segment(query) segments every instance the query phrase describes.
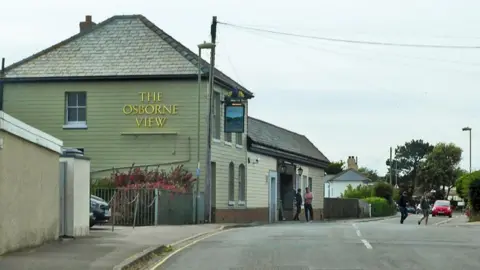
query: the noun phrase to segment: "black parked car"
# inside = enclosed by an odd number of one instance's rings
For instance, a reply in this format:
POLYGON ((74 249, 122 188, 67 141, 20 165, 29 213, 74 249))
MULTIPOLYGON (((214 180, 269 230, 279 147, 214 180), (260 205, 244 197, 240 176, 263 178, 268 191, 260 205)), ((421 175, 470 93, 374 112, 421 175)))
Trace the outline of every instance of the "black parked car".
POLYGON ((91 195, 90 200, 90 227, 95 226, 93 225, 105 223, 109 221, 111 216, 110 206, 108 204, 105 200, 97 196, 93 195, 91 195))

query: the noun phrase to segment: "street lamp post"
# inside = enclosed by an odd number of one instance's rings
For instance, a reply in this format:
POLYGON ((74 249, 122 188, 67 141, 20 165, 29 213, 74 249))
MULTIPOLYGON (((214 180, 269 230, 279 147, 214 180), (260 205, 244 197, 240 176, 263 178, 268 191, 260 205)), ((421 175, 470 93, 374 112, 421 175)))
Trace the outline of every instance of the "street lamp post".
MULTIPOLYGON (((216 45, 212 43, 208 43, 204 42, 204 43, 198 45, 198 56, 197 60, 198 68, 198 73, 197 108, 197 161, 196 178, 197 176, 196 185, 195 208, 195 223, 198 223, 198 205, 199 189, 200 167, 200 144, 201 142, 200 137, 201 131, 200 133, 201 119, 201 92, 202 86, 201 88, 202 78, 202 62, 201 53, 203 49, 213 49, 216 45)), ((210 122, 208 119, 207 123, 210 124, 210 122)), ((208 102, 208 106, 210 106, 210 102, 208 102)), ((209 97, 211 95, 206 95, 209 97)))
POLYGON ((464 127, 463 129, 462 127, 462 131, 468 131, 469 133, 469 171, 471 174, 472 170, 472 137, 471 139, 472 128, 468 127, 464 127))

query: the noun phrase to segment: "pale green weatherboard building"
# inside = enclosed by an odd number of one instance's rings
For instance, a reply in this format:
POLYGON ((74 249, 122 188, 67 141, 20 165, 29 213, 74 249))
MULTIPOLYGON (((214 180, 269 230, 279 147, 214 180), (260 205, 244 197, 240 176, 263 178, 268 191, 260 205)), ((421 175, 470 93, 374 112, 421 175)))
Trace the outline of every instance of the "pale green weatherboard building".
MULTIPOLYGON (((200 191, 204 190, 207 154, 208 63, 202 60, 201 65, 203 81, 201 86, 200 111, 200 137, 197 136, 198 58, 195 54, 141 15, 113 16, 97 26, 88 15, 85 21, 80 23, 80 33, 45 50, 3 69, 0 75, 0 109, 32 126, 63 140, 64 146, 78 149, 91 159, 92 177, 108 176, 113 168, 128 170, 134 162, 137 166, 160 165, 165 169, 181 164, 194 174, 197 166, 197 145, 200 145, 200 191)), ((306 137, 267 123, 245 118, 245 132, 241 134, 223 133, 223 108, 221 100, 234 89, 242 90, 246 97, 245 106, 248 116, 248 100, 253 98, 253 94, 220 71, 215 70, 215 82, 213 98, 212 153, 212 222, 227 222, 278 221, 280 208, 277 200, 283 200, 282 216, 291 216, 292 199, 289 195, 293 188, 311 187, 315 197, 313 206, 316 217, 321 217, 323 209, 323 185, 324 169, 329 161, 306 137), (303 175, 296 175, 302 167, 303 175)))
MULTIPOLYGON (((197 78, 198 70, 197 55, 167 34, 141 15, 115 16, 96 25, 88 15, 85 21, 80 23, 80 32, 64 41, 4 69, 3 102, 4 111, 33 126, 63 140, 65 146, 79 149, 92 160, 92 169, 94 177, 110 174, 112 168, 129 168, 132 163, 142 166, 161 163, 166 170, 176 164, 182 164, 194 174, 197 166, 197 78)), ((230 161, 238 168, 245 168, 247 163, 246 134, 232 134, 231 144, 212 145, 212 160, 215 164, 215 177, 213 205, 221 212, 222 206, 228 208, 228 182, 221 179, 227 179, 230 161)), ((221 72, 215 70, 215 81, 213 137, 219 139, 223 126, 223 111, 220 99, 234 88, 241 89, 249 99, 253 94, 221 72)), ((207 85, 209 64, 202 60, 203 82, 201 96, 200 156, 201 160, 200 191, 204 188, 207 148, 207 85)), ((243 186, 236 185, 236 193, 243 186)))

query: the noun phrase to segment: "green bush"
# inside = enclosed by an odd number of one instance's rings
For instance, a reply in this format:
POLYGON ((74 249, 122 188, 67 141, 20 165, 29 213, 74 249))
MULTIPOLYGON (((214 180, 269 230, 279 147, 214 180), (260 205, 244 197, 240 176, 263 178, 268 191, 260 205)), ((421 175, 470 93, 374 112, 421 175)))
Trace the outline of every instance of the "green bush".
POLYGON ((380 197, 385 199, 390 203, 392 203, 393 200, 394 190, 392 185, 388 183, 384 182, 376 182, 373 187, 373 196, 376 197, 380 197))
POLYGON ((464 175, 456 181, 461 183, 460 184, 456 184, 457 194, 459 194, 461 197, 465 199, 469 199, 469 192, 471 183, 476 181, 476 180, 480 179, 480 171, 474 171, 474 172, 467 174, 464 175))
POLYGON ((395 204, 391 203, 384 198, 380 197, 369 197, 364 199, 367 203, 371 204, 372 213, 372 217, 378 217, 389 216, 395 214, 396 210, 395 204))
POLYGON ((392 197, 394 198, 392 198, 394 202, 398 202, 400 198, 400 190, 398 188, 394 188, 393 191, 393 195, 392 197))
POLYGON ((469 187, 468 194, 468 198, 469 204, 471 211, 470 220, 477 221, 480 219, 480 178, 476 178, 471 181, 469 187))
POLYGON ((467 199, 468 195, 463 193, 465 191, 463 190, 464 186, 463 183, 468 174, 466 174, 458 178, 455 182, 455 187, 457 195, 461 198, 465 200, 467 199))
POLYGON ((353 189, 352 185, 348 185, 346 189, 342 194, 341 197, 343 198, 358 199, 362 199, 373 196, 373 190, 372 186, 366 185, 359 185, 353 189))

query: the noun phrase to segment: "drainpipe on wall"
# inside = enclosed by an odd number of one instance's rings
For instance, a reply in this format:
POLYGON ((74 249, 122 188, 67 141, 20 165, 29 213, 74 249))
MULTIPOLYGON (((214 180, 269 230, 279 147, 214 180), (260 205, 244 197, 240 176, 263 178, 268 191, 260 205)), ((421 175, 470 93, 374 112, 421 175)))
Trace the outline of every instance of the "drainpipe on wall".
POLYGON ((5 58, 2 58, 1 64, 0 77, 0 111, 4 110, 3 109, 3 105, 4 89, 4 84, 5 66, 5 58))

